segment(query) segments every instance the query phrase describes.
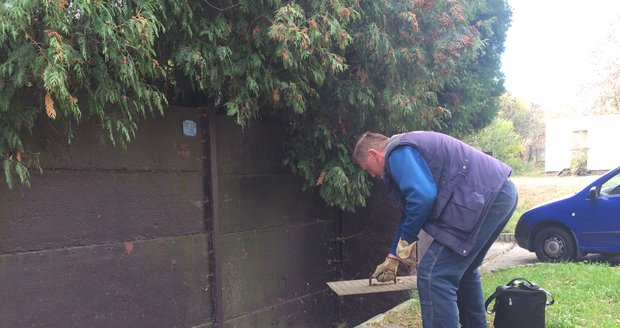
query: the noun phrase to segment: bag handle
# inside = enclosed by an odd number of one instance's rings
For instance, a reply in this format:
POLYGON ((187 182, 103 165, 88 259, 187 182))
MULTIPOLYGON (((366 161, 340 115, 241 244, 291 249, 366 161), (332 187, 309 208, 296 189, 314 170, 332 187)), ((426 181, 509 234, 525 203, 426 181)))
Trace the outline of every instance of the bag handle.
POLYGON ((524 278, 520 277, 512 279, 508 284, 507 282, 506 286, 517 286, 520 285, 515 282, 519 281, 522 281, 527 283, 526 286, 530 287, 534 286, 530 281, 524 278))
POLYGON ((539 289, 545 292, 547 296, 551 298, 551 301, 547 301, 546 304, 547 305, 553 305, 555 300, 554 299, 554 298, 551 293, 550 293, 544 289, 542 288, 539 289))

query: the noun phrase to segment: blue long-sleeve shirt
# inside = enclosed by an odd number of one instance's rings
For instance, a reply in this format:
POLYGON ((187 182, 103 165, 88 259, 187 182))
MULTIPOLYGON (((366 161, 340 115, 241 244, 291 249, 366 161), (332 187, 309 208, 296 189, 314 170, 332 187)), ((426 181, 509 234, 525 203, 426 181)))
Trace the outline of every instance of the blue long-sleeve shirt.
POLYGON ((429 216, 437 194, 437 189, 431 171, 418 150, 410 146, 403 146, 393 150, 387 159, 387 163, 392 178, 400 190, 403 199, 402 216, 395 239, 392 244, 389 254, 396 254, 396 249, 399 239, 403 239, 410 243, 416 240, 419 232, 429 216))

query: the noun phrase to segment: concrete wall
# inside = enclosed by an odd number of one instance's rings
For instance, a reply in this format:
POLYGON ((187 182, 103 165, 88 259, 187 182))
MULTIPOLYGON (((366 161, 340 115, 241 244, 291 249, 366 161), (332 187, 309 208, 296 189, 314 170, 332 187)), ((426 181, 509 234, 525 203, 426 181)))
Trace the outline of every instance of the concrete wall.
POLYGON ((0 327, 212 327, 216 322, 218 327, 328 327, 335 322, 337 301, 324 282, 338 279, 338 272, 330 260, 336 257, 335 216, 315 193, 301 191, 301 181, 282 166, 282 132, 268 122, 256 122, 242 130, 232 118, 209 115, 203 110, 171 107, 164 116, 143 121, 136 137, 126 150, 102 145, 92 125, 81 127, 70 145, 48 125, 38 129, 31 142, 40 151, 44 175, 32 174, 32 188, 20 186, 10 192, 3 182, 0 187, 0 327), (198 123, 198 136, 192 137, 182 135, 182 121, 188 119, 198 123))
POLYGON ((126 151, 101 144, 91 125, 80 128, 70 145, 46 124, 37 130, 31 143, 40 151, 44 175, 33 173, 31 189, 20 185, 10 192, 3 182, 0 191, 0 327, 210 327, 213 315, 212 297, 209 293, 209 265, 208 238, 205 227, 206 217, 211 213, 209 200, 205 195, 205 178, 202 137, 186 137, 181 134, 181 121, 191 119, 199 123, 199 133, 203 128, 200 112, 191 109, 171 108, 165 118, 157 117, 144 123, 126 151))
POLYGON ((551 120, 546 123, 546 141, 545 170, 548 172, 560 171, 563 169, 571 167, 572 154, 575 149, 574 135, 576 131, 584 131, 587 135, 586 141, 587 153, 587 169, 592 170, 607 170, 612 169, 620 165, 620 152, 618 152, 616 143, 617 137, 617 132, 620 126, 620 115, 603 115, 599 116, 592 116, 575 119, 563 119, 551 120))
MULTIPOLYGON (((359 209, 354 213, 348 213, 344 215, 343 220, 342 236, 347 239, 343 249, 344 268, 343 266, 344 280, 368 278, 374 271, 377 265, 383 262, 389 251, 391 243, 395 236, 400 219, 400 212, 388 197, 384 183, 376 178, 371 193, 372 197, 367 200, 367 206, 359 209)), ((341 310, 342 314, 342 320, 354 325, 362 323, 378 314, 385 312, 406 300, 410 299, 413 291, 367 294, 343 297, 341 310)), ((409 274, 407 267, 400 265, 398 275, 400 276, 409 274)))
POLYGON ((40 152, 44 174, 33 173, 31 187, 18 186, 11 192, 3 182, 0 186, 0 327, 214 327, 277 327, 330 327, 342 323, 356 325, 410 297, 410 292, 338 297, 327 288, 326 281, 367 278, 386 255, 399 218, 398 212, 387 199, 382 184, 378 182, 368 206, 352 214, 343 214, 327 208, 315 191, 301 191, 302 181, 281 165, 284 141, 278 125, 267 122, 255 122, 242 130, 231 118, 213 115, 205 110, 171 107, 164 116, 144 121, 136 137, 126 150, 102 144, 92 125, 81 127, 70 145, 46 124, 38 129, 30 142, 40 152), (182 135, 182 122, 188 119, 198 123, 198 136, 192 137, 182 135), (335 241, 337 234, 345 237, 343 244, 335 241))
POLYGON ((226 327, 328 327, 335 321, 334 297, 324 282, 337 279, 337 273, 328 259, 335 257, 335 215, 325 207, 324 202, 314 193, 302 192, 300 179, 291 175, 287 168, 282 166, 283 145, 282 132, 274 125, 267 122, 254 123, 243 130, 228 118, 218 117, 216 130, 217 158, 217 192, 219 205, 216 210, 221 236, 221 269, 224 319, 226 327))

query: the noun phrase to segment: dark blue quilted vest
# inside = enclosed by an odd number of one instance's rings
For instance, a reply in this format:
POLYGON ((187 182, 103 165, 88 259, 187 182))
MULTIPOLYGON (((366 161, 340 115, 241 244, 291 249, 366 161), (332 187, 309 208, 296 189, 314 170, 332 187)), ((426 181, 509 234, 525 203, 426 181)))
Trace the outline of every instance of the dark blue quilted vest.
MULTIPOLYGON (((433 132, 417 131, 392 136, 389 140, 385 151, 386 163, 391 151, 400 146, 411 146, 417 149, 425 160, 433 176, 437 189, 437 196, 430 214, 423 228, 429 235, 439 242, 462 255, 467 255, 475 243, 482 221, 496 197, 498 192, 510 174, 512 169, 502 162, 454 138, 444 134, 433 132)), ((388 166, 384 167, 384 179, 393 198, 402 208, 403 202, 403 196, 391 177, 388 166)))

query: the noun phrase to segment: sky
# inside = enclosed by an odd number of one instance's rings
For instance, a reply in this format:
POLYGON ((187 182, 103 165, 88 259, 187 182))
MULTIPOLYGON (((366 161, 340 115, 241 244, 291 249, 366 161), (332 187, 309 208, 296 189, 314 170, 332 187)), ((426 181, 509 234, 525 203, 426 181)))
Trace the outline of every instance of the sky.
POLYGON ((595 81, 600 72, 601 52, 606 56, 620 57, 619 49, 611 50, 607 48, 609 32, 613 30, 620 35, 620 0, 507 0, 513 11, 512 23, 507 33, 504 53, 502 57, 502 70, 505 76, 505 87, 511 94, 519 99, 536 103, 546 108, 555 108, 567 106, 578 101, 580 88, 584 85, 595 81))

